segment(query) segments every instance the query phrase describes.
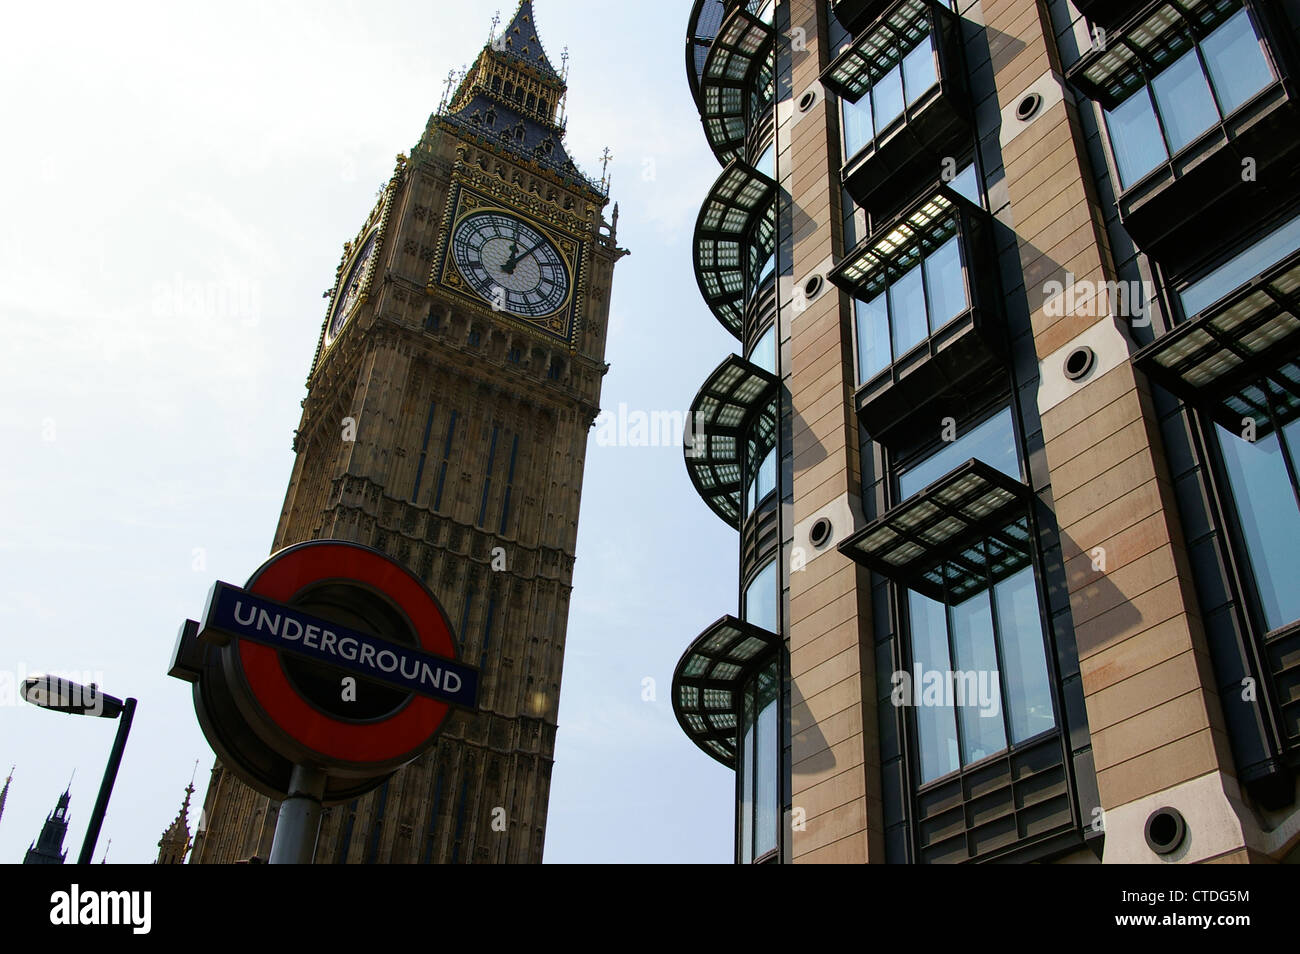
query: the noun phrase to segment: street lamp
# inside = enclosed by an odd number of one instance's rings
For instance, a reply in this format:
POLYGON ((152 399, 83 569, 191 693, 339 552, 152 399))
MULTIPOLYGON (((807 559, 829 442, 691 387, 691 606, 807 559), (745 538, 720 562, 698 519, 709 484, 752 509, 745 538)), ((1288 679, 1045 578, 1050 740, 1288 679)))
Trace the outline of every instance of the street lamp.
POLYGON ((20 692, 25 701, 40 707, 68 714, 96 716, 111 719, 120 718, 118 730, 77 863, 86 865, 90 862, 102 825, 125 747, 137 703, 137 699, 129 698, 124 701, 104 693, 93 684, 87 687, 57 676, 33 675, 23 681, 20 692))

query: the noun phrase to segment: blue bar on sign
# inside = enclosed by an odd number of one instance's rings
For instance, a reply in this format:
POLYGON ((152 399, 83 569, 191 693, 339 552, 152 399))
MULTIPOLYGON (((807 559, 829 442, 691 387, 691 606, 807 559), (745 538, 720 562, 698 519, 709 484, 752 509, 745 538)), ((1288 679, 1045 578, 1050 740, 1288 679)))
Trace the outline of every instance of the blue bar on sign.
POLYGON ((343 669, 369 679, 470 709, 476 705, 478 672, 475 668, 419 650, 358 632, 223 582, 216 582, 210 595, 199 638, 204 638, 211 631, 227 636, 246 639, 343 669))

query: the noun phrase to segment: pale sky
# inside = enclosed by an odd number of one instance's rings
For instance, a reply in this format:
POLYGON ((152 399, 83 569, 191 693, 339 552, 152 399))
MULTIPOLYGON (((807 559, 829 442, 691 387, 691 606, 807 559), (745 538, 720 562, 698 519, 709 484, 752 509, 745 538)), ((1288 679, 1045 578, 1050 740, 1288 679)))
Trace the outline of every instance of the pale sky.
MULTIPOLYGON (((399 153, 410 150, 439 100, 445 75, 476 57, 496 9, 508 19, 515 0, 207 3, 23 4, 6 11, 6 54, 0 61, 0 253, 0 445, 7 449, 0 473, 0 779, 17 765, 0 827, 0 862, 18 863, 74 771, 68 858, 76 859, 116 724, 39 710, 16 699, 13 684, 32 671, 75 672, 141 704, 95 858, 150 863, 198 759, 195 821, 213 759, 195 718, 188 686, 165 675, 178 624, 198 614, 214 579, 240 583, 266 558, 285 492, 306 376, 343 243, 356 233, 399 153)), ((691 745, 676 723, 669 700, 672 671, 687 643, 719 615, 736 612, 737 537, 693 493, 679 447, 601 447, 592 439, 587 462, 546 848, 546 861, 732 861, 733 775, 691 745), (645 678, 655 679, 655 702, 642 701, 645 678)), ((701 201, 720 169, 707 148, 685 81, 683 46, 689 2, 669 6, 578 0, 536 0, 537 29, 553 61, 571 48, 568 151, 591 174, 609 145, 621 244, 633 252, 615 271, 603 407, 683 412, 708 373, 738 345, 703 307, 691 270, 690 238, 701 201)))

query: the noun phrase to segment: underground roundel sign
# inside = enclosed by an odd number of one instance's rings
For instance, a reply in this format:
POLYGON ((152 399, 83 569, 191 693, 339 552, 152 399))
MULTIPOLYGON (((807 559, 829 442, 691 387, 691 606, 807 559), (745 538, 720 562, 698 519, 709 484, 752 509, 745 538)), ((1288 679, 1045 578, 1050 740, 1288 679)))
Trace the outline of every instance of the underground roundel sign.
POLYGON ((443 609, 425 585, 407 569, 377 550, 347 542, 315 541, 288 548, 270 557, 241 588, 224 582, 214 584, 201 620, 183 625, 170 674, 193 682, 196 711, 206 736, 224 762, 252 787, 274 797, 284 797, 294 763, 323 768, 329 777, 325 800, 335 802, 361 795, 429 748, 451 707, 475 707, 479 672, 457 661, 455 640, 443 609))

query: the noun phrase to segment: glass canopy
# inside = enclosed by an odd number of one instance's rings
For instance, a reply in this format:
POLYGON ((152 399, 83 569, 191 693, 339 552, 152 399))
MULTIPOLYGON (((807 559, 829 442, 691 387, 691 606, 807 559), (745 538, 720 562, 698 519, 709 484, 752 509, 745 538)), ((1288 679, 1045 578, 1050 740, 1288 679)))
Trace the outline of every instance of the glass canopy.
POLYGON ((781 643, 780 636, 731 616, 725 616, 710 626, 693 641, 681 658, 674 673, 672 695, 674 711, 683 730, 707 754, 729 767, 735 768, 737 731, 740 720, 744 685, 756 664, 781 643))
POLYGON ((1226 428, 1241 434, 1246 419, 1254 419, 1257 436, 1300 416, 1300 252, 1294 252, 1273 268, 1187 322, 1179 325, 1134 355, 1134 364, 1175 394, 1203 408, 1226 428))
POLYGON ((774 181, 742 161, 736 159, 726 168, 710 190, 698 217, 694 235, 694 268, 700 291, 713 313, 728 331, 739 340, 743 334, 744 306, 747 289, 747 274, 751 271, 753 252, 750 246, 753 238, 768 235, 768 219, 774 219, 775 208, 773 200, 776 186, 774 181))
POLYGON ((1033 557, 1028 523, 1029 489, 1022 483, 979 460, 971 459, 841 543, 839 551, 882 575, 932 599, 953 604, 1028 565, 1033 557))
MULTIPOLYGON (((732 527, 739 529, 741 514, 742 478, 741 457, 742 443, 768 439, 775 443, 775 416, 759 413, 772 404, 778 382, 777 377, 732 354, 715 370, 698 393, 692 405, 686 430, 685 455, 688 472, 697 491, 712 510, 732 527)), ((758 450, 751 447, 751 460, 758 450)))
POLYGON ((831 280, 860 299, 869 299, 877 293, 880 286, 901 277, 914 268, 918 262, 943 245, 954 233, 959 214, 958 203, 964 201, 944 187, 893 221, 888 228, 879 230, 857 246, 831 273, 831 280))
POLYGON ((708 141, 718 159, 725 164, 743 155, 748 129, 750 96, 755 90, 764 89, 773 84, 772 67, 774 27, 760 11, 757 15, 748 9, 756 4, 751 2, 737 6, 727 14, 708 46, 699 80, 697 102, 708 141))

